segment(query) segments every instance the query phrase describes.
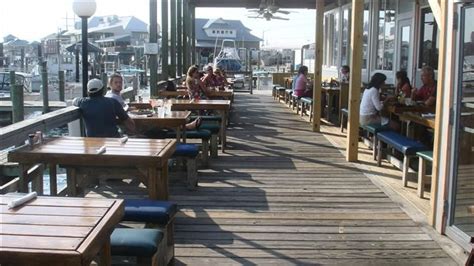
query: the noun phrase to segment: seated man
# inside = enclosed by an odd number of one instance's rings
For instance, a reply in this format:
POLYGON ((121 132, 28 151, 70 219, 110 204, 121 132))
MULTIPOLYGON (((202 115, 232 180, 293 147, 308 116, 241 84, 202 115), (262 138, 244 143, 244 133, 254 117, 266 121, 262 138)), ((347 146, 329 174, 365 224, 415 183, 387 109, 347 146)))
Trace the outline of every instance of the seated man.
POLYGON ((115 73, 110 76, 109 83, 110 91, 107 92, 105 96, 106 97, 112 98, 118 101, 125 110, 129 108, 128 107, 121 95, 121 93, 123 86, 123 78, 120 74, 116 73, 115 73))
POLYGON ((117 127, 119 123, 123 123, 129 133, 135 133, 135 125, 132 119, 127 114, 117 100, 110 98, 104 97, 104 92, 105 90, 102 81, 98 79, 91 79, 87 85, 88 93, 89 97, 83 98, 78 98, 74 99, 74 105, 79 107, 85 124, 87 137, 120 137, 117 127))
POLYGON ((436 102, 436 82, 434 78, 434 69, 428 66, 422 68, 421 76, 421 80, 423 84, 421 88, 417 89, 415 87, 412 91, 412 99, 416 101, 424 101, 425 106, 435 106, 436 102))

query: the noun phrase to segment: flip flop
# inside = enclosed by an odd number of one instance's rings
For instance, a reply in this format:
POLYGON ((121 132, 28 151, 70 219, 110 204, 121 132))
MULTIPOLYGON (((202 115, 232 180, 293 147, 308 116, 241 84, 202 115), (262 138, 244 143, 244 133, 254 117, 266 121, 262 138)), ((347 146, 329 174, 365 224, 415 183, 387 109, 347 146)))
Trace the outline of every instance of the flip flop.
POLYGON ((196 118, 196 122, 195 125, 197 131, 200 127, 202 123, 202 118, 203 117, 199 116, 196 118))

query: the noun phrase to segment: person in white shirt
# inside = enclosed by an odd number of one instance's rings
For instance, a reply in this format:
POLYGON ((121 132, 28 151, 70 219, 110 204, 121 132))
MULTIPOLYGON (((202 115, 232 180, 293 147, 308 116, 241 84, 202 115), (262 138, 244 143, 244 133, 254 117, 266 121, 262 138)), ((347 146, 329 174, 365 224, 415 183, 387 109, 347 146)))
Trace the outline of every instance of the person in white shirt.
POLYGON ((382 101, 380 101, 379 92, 380 87, 384 84, 387 77, 381 73, 375 73, 372 77, 367 89, 364 90, 360 106, 360 125, 377 124, 388 124, 388 119, 382 118, 379 113, 382 109, 384 105, 382 101))
POLYGON ((106 97, 112 98, 118 101, 126 111, 127 108, 128 107, 121 95, 121 92, 123 88, 123 78, 119 73, 115 73, 110 76, 109 83, 109 85, 110 89, 105 96, 106 97))

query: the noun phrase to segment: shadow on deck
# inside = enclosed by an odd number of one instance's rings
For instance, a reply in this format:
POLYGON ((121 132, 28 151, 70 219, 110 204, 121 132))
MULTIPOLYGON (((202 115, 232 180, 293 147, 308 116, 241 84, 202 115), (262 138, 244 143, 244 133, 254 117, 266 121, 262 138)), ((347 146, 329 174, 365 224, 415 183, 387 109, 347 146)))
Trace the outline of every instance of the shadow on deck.
MULTIPOLYGON (((183 178, 173 178, 170 191, 172 200, 178 203, 180 211, 176 220, 176 265, 280 264, 301 265, 336 264, 391 265, 455 265, 454 261, 433 240, 354 165, 346 162, 339 150, 322 135, 312 132, 309 124, 290 112, 285 106, 275 103, 270 96, 239 94, 236 98, 232 120, 228 133, 228 151, 210 163, 210 169, 199 170, 199 187, 197 191, 187 191, 183 178)), ((111 196, 102 186, 100 196, 111 196)), ((145 191, 137 191, 133 196, 145 196, 145 191)), ((129 188, 123 188, 120 197, 125 197, 129 188)))

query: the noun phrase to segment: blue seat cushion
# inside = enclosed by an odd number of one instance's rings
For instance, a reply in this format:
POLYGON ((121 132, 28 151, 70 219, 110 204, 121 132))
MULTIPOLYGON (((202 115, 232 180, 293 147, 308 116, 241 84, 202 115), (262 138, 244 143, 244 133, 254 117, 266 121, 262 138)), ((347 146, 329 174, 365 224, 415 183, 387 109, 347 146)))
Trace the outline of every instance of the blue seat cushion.
POLYGON ((305 103, 308 103, 309 104, 313 102, 313 99, 308 97, 302 97, 300 100, 305 103))
POLYGON ((379 124, 381 123, 376 124, 378 123, 374 124, 370 124, 361 126, 361 128, 362 128, 370 133, 374 133, 375 134, 382 131, 390 130, 391 129, 387 126, 379 124))
POLYGON ((110 238, 111 242, 111 254, 118 256, 152 257, 157 251, 159 243, 163 240, 164 233, 157 229, 142 229, 120 228, 116 228, 112 233, 110 238))
POLYGON ((211 135, 212 134, 210 130, 204 129, 199 128, 198 130, 190 130, 185 132, 186 136, 186 138, 195 139, 210 139, 211 135))
POLYGON ((203 123, 199 128, 201 130, 207 130, 211 132, 211 134, 218 134, 220 130, 220 125, 207 123, 203 123))
POLYGON ((126 221, 134 221, 139 222, 152 223, 157 224, 161 226, 165 226, 173 219, 177 212, 177 206, 174 202, 142 199, 126 199, 124 202, 125 208, 123 220, 126 221))
MULTIPOLYGON (((222 116, 218 115, 207 115, 205 116, 200 116, 202 120, 203 121, 207 121, 220 122, 222 120, 222 116)), ((198 116, 192 116, 191 115, 190 120, 194 120, 197 119, 198 116)))
POLYGON ((173 155, 174 156, 190 157, 191 158, 195 157, 199 154, 199 150, 198 146, 193 144, 189 144, 179 143, 178 145, 177 143, 176 149, 173 155))
POLYGON ((383 131, 378 133, 377 134, 377 138, 381 141, 387 144, 405 155, 414 155, 417 151, 427 150, 427 148, 421 143, 412 139, 406 137, 396 132, 392 131, 383 131))
POLYGON ((425 150, 427 151, 420 151, 416 153, 416 155, 428 161, 432 162, 433 160, 433 151, 425 150))

